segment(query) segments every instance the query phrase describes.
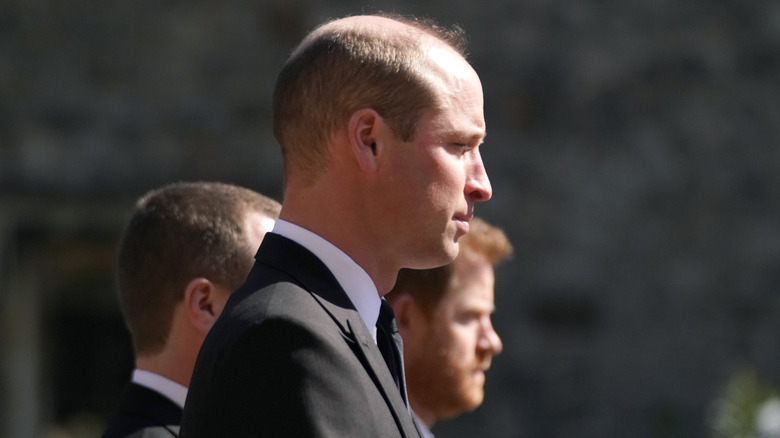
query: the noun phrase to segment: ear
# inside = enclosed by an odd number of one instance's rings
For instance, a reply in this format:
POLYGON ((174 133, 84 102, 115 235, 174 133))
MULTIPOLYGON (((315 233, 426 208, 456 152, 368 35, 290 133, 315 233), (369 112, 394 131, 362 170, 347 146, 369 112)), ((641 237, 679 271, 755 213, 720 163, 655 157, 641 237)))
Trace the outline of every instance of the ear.
POLYGON ((391 304, 392 305, 399 331, 402 335, 406 332, 410 331, 417 322, 416 320, 420 315, 417 303, 411 295, 403 294, 394 298, 391 304))
POLYGON ((191 281, 186 287, 184 297, 184 303, 187 317, 197 330, 205 336, 211 328, 221 312, 226 300, 226 294, 221 287, 204 278, 198 278, 191 281))
POLYGON ((351 149, 361 169, 372 172, 376 170, 377 166, 377 148, 378 142, 381 146, 381 132, 384 126, 384 122, 381 116, 373 109, 361 109, 352 114, 349 121, 348 128, 348 136, 351 149))

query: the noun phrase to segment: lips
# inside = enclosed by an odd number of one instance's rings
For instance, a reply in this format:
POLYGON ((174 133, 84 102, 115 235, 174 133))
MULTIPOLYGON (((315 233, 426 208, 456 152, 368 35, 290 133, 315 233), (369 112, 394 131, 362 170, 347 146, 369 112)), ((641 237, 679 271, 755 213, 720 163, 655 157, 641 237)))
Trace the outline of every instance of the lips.
POLYGON ((459 231, 464 234, 468 233, 469 229, 469 224, 468 220, 457 218, 455 218, 459 231))
POLYGON ((463 214, 457 214, 452 218, 458 222, 460 228, 465 235, 469 230, 469 222, 473 217, 473 213, 467 213, 463 214))
POLYGON ((469 213, 467 214, 456 214, 454 217, 454 219, 468 223, 473 217, 473 213, 469 213))
POLYGON ((491 367, 492 363, 492 356, 488 356, 490 357, 485 357, 480 360, 479 361, 476 365, 477 371, 487 372, 491 367))

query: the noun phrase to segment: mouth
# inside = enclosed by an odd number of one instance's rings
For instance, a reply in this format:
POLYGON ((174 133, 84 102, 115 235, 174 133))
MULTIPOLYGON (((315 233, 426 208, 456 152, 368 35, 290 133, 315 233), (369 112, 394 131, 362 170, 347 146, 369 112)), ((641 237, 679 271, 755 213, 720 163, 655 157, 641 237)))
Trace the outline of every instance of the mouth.
POLYGON ((456 222, 458 230, 460 234, 467 234, 469 231, 469 222, 461 219, 456 219, 456 222))
POLYGON ((473 213, 466 213, 464 214, 456 214, 453 218, 457 223, 459 228, 464 234, 469 232, 469 222, 473 217, 473 213))
POLYGON ((492 361, 488 360, 477 366, 476 372, 481 374, 485 374, 491 367, 491 362, 492 361))

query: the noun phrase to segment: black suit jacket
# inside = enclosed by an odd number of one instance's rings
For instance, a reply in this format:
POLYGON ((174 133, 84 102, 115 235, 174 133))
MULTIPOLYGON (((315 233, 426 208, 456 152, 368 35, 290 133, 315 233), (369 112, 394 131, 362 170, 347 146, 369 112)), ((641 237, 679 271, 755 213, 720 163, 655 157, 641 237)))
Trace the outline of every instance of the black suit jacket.
POLYGON ((157 392, 131 382, 125 389, 120 399, 118 410, 102 438, 166 438, 177 437, 182 414, 181 408, 170 400, 157 392))
POLYGON ((232 295, 202 346, 191 382, 182 423, 181 437, 336 437, 340 438, 419 437, 418 431, 382 356, 365 324, 341 287, 326 266, 308 250, 293 241, 269 232, 265 237, 256 256, 256 262, 244 285, 232 295))

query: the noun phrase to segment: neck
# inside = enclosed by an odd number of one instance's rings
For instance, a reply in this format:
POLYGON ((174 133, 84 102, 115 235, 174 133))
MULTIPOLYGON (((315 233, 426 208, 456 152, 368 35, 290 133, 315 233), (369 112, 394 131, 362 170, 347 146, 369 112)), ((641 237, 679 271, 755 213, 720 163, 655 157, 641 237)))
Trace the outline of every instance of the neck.
POLYGON ((182 385, 188 388, 202 339, 198 337, 198 333, 186 330, 187 326, 179 323, 180 312, 177 311, 174 316, 174 321, 165 346, 161 351, 154 354, 137 354, 136 361, 136 367, 140 369, 153 372, 182 385))
POLYGON ((366 271, 374 283, 380 296, 385 294, 393 287, 399 268, 388 254, 382 254, 382 248, 388 247, 380 236, 373 231, 371 225, 376 222, 365 211, 367 207, 344 196, 334 196, 342 191, 328 188, 333 186, 320 181, 303 189, 289 186, 285 191, 284 202, 280 218, 305 228, 324 238, 344 252, 366 271))
POLYGON ((166 351, 162 351, 164 352, 154 355, 137 356, 136 361, 136 367, 139 369, 152 372, 158 374, 184 386, 188 388, 190 381, 192 370, 195 364, 189 365, 186 360, 176 360, 175 356, 166 351))

